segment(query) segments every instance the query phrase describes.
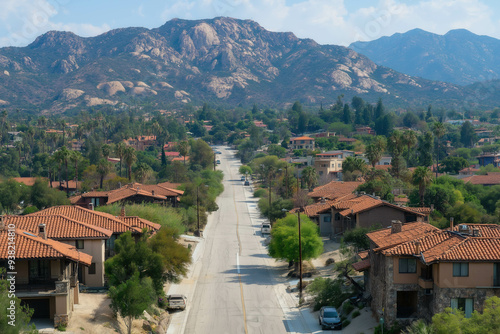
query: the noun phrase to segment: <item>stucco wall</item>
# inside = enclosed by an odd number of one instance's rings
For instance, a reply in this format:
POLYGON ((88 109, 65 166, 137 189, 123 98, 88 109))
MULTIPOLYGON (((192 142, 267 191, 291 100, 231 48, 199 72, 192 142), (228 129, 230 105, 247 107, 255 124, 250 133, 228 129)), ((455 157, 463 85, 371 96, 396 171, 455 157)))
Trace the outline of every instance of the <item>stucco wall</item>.
POLYGON ((435 276, 435 284, 442 288, 448 288, 452 287, 457 288, 489 287, 493 286, 493 263, 479 263, 469 262, 469 276, 465 277, 453 277, 453 263, 440 263, 438 271, 439 271, 437 279, 435 276))
POLYGON ((29 284, 29 268, 28 261, 26 260, 22 260, 18 262, 16 260, 15 268, 17 273, 16 278, 16 284, 29 284))
MULTIPOLYGON (((96 263, 96 273, 91 275, 89 272, 89 267, 83 267, 84 275, 84 284, 90 287, 100 287, 104 286, 104 268, 105 240, 96 239, 94 240, 84 240, 84 248, 79 250, 79 251, 92 256, 92 263, 96 263)), ((75 239, 70 241, 65 241, 65 243, 69 244, 76 247, 76 243, 75 239)))
MULTIPOLYGON (((418 278, 421 274, 421 271, 423 267, 423 265, 417 258, 416 263, 416 272, 414 273, 399 273, 399 261, 400 257, 392 257, 393 263, 394 272, 393 275, 393 279, 394 283, 401 284, 418 284, 418 278)), ((403 257, 406 258, 410 258, 408 257, 403 257)))

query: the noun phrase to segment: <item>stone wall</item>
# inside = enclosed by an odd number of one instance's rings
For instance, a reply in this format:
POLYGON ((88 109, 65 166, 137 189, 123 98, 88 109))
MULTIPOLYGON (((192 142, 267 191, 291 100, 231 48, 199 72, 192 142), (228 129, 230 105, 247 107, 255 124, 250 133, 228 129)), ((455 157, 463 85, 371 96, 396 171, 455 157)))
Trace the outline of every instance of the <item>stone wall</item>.
POLYGON ((441 288, 435 285, 434 290, 434 301, 432 310, 433 314, 443 312, 445 308, 450 307, 452 298, 472 298, 474 302, 474 310, 482 312, 485 300, 492 296, 496 296, 500 297, 500 288, 441 288))

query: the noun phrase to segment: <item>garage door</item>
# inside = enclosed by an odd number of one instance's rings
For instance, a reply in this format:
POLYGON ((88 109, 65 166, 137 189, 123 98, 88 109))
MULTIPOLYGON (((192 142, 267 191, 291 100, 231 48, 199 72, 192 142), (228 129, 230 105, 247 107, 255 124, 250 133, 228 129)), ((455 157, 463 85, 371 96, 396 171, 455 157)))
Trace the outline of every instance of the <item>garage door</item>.
POLYGON ((50 301, 49 297, 44 299, 22 299, 21 302, 22 305, 25 305, 34 310, 34 312, 32 318, 38 318, 36 319, 43 318, 50 318, 50 301))

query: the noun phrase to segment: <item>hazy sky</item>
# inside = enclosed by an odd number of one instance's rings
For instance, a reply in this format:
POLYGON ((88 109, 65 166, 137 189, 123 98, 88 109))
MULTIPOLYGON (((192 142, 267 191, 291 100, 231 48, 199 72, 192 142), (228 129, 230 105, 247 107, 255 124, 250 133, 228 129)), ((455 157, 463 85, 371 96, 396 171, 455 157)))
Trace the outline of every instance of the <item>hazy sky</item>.
POLYGON ((322 44, 337 44, 346 46, 357 40, 372 40, 384 36, 419 28, 442 35, 451 29, 464 28, 475 33, 500 38, 500 0, 408 0, 404 1, 390 0, 196 0, 40 0, 0 0, 0 46, 24 46, 30 43, 38 36, 49 30, 62 30, 71 31, 81 36, 94 36, 112 29, 134 26, 150 28, 158 27, 172 18, 199 19, 226 16, 256 21, 270 31, 291 31, 301 38, 311 38, 322 44))

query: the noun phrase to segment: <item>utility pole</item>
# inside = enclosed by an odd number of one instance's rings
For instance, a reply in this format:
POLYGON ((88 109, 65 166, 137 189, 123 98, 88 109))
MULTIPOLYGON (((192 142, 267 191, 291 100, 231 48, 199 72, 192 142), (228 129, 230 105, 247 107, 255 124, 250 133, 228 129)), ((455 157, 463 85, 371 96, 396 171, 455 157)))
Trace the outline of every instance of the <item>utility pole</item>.
POLYGON ((199 185, 197 185, 196 192, 197 211, 197 236, 200 236, 200 223, 199 206, 199 185))
POLYGON ((214 172, 216 169, 216 152, 214 152, 214 158, 213 162, 214 168, 214 172))
POLYGON ((285 174, 286 190, 286 196, 284 197, 288 198, 289 194, 289 187, 288 174, 287 172, 288 168, 288 164, 286 164, 285 167, 285 174))
MULTIPOLYGON (((303 272, 302 261, 302 254, 301 233, 301 221, 300 214, 302 210, 302 203, 300 203, 299 194, 299 187, 297 186, 297 197, 297 201, 299 201, 299 208, 297 212, 298 216, 298 226, 299 248, 299 304, 302 299, 303 282, 302 281, 303 272)), ((298 172, 297 170, 297 185, 300 184, 299 183, 299 179, 298 172)))

